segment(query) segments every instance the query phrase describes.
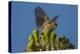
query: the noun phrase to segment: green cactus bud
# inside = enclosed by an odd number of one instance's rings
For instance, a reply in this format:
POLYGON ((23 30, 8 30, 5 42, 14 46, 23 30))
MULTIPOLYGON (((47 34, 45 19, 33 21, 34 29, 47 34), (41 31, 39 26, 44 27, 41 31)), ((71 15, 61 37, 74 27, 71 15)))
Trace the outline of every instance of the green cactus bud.
POLYGON ((48 32, 45 31, 44 34, 46 44, 47 42, 48 44, 48 32))
POLYGON ((41 45, 43 45, 43 47, 46 43, 45 35, 43 34, 41 37, 41 45))
POLYGON ((50 41, 53 42, 55 41, 56 36, 54 32, 51 32, 50 37, 50 41))
POLYGON ((32 32, 33 35, 35 40, 37 41, 38 39, 37 29, 36 31, 35 28, 32 32))
POLYGON ((35 29, 33 29, 32 33, 35 34, 37 34, 37 30, 35 29))
POLYGON ((33 40, 33 36, 31 35, 29 35, 29 39, 28 37, 29 41, 33 40))
POLYGON ((36 29, 35 28, 32 32, 35 42, 35 45, 38 46, 39 45, 38 38, 38 33, 36 29))
POLYGON ((30 48, 31 48, 33 44, 33 40, 32 40, 28 43, 27 47, 30 48))

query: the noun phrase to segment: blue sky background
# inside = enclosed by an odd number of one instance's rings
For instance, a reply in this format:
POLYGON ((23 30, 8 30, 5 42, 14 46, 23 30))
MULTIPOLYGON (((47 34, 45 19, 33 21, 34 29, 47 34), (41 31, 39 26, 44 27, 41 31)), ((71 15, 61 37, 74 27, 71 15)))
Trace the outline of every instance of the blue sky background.
POLYGON ((78 25, 77 20, 78 22, 77 6, 75 5, 70 5, 56 4, 47 4, 33 3, 23 2, 19 2, 15 1, 17 2, 12 2, 12 13, 11 20, 11 24, 12 32, 11 30, 12 35, 11 33, 12 38, 11 36, 12 40, 12 52, 24 52, 24 50, 26 46, 26 45, 28 42, 28 37, 32 32, 32 30, 36 27, 35 22, 35 12, 34 11, 37 6, 39 6, 46 12, 49 17, 50 18, 51 18, 57 15, 61 15, 60 16, 57 21, 58 26, 55 31, 57 35, 67 36, 65 37, 68 38, 69 38, 71 43, 75 45, 76 49, 78 44, 77 45, 78 40, 77 42, 78 36, 77 28, 78 30, 77 25, 78 27, 77 23, 78 25))

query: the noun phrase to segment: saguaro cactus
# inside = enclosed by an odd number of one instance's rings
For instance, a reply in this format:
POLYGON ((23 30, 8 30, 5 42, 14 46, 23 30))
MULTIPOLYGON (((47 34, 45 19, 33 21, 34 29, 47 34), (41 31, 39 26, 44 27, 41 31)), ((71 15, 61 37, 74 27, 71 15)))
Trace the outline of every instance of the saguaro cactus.
POLYGON ((45 32, 43 32, 43 34, 41 36, 41 41, 39 41, 39 38, 38 33, 36 29, 35 28, 32 32, 32 36, 31 34, 28 39, 29 39, 29 41, 26 47, 26 50, 24 51, 30 51, 28 52, 33 51, 46 51, 55 50, 59 50, 70 49, 74 49, 75 48, 73 44, 70 43, 69 39, 65 38, 67 37, 62 36, 58 36, 54 33, 56 32, 48 32, 51 34, 49 34, 45 32))

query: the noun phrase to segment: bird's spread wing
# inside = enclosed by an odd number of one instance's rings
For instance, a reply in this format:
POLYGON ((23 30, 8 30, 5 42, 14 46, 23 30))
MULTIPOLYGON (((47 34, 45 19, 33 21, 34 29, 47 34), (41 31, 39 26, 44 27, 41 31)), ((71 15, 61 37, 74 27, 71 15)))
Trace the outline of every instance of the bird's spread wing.
MULTIPOLYGON (((45 21, 45 16, 47 16, 47 15, 44 11, 43 9, 38 6, 38 7, 35 8, 35 12, 36 20, 36 24, 37 28, 41 27, 45 21)), ((47 19, 48 21, 48 18, 47 19)))
POLYGON ((58 20, 59 15, 54 17, 48 22, 56 22, 57 18, 58 20))

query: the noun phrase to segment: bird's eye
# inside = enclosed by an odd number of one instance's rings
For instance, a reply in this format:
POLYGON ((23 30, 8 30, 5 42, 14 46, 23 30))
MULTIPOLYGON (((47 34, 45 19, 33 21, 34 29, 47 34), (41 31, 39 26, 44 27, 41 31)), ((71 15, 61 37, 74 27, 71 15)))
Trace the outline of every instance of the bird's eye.
POLYGON ((57 26, 56 22, 55 25, 57 26))

